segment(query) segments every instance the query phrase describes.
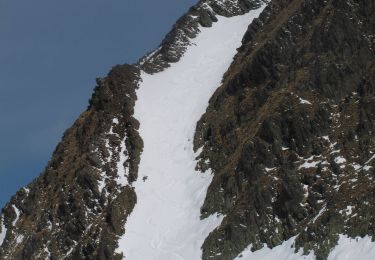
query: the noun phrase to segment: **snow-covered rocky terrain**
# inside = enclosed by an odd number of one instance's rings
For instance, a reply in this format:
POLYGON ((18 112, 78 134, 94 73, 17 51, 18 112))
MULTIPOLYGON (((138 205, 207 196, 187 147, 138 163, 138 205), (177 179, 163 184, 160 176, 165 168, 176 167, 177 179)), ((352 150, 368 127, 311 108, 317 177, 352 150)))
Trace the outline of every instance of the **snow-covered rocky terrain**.
POLYGON ((162 72, 151 75, 144 72, 141 75, 142 81, 137 92, 138 100, 135 107, 135 117, 140 121, 140 133, 144 142, 144 150, 141 156, 138 180, 133 184, 137 195, 137 203, 125 226, 126 233, 120 241, 118 249, 125 253, 126 259, 201 259, 201 246, 205 238, 222 221, 222 216, 214 215, 204 220, 200 220, 200 209, 206 195, 207 188, 212 179, 211 172, 202 173, 195 171, 197 154, 193 150, 193 140, 196 123, 204 112, 208 104, 208 100, 219 85, 223 75, 228 68, 241 42, 242 37, 251 21, 261 13, 263 6, 244 15, 230 18, 221 17, 211 28, 199 28, 201 32, 191 43, 181 60, 162 72))
POLYGON ((36 259, 217 260, 375 260, 375 90, 375 15, 374 0, 357 1, 291 0, 201 0, 179 19, 157 48, 132 65, 124 64, 113 67, 106 77, 98 79, 87 109, 66 132, 43 173, 34 181, 17 192, 0 213, 0 259, 36 259))

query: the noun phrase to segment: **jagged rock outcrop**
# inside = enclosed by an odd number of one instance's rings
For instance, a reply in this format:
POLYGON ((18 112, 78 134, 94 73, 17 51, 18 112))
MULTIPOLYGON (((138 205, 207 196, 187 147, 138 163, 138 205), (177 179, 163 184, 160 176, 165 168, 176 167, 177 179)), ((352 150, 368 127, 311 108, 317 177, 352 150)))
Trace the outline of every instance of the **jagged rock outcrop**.
POLYGON ((217 21, 217 15, 228 17, 240 15, 257 8, 263 3, 268 2, 268 0, 200 0, 196 5, 190 8, 189 12, 178 20, 171 31, 166 36, 158 48, 144 57, 139 61, 140 67, 145 71, 149 73, 154 73, 159 72, 168 67, 170 63, 177 62, 190 44, 190 40, 196 37, 199 32, 199 26, 207 27, 211 27, 213 23, 217 21))
POLYGON ((66 258, 70 259, 87 258, 105 259, 111 257, 116 246, 116 237, 124 232, 123 226, 136 201, 136 196, 133 190, 120 181, 124 179, 131 183, 137 176, 137 170, 140 153, 142 149, 142 141, 137 133, 138 121, 132 117, 134 104, 136 99, 135 91, 139 77, 139 69, 130 65, 121 65, 113 68, 106 78, 97 80, 97 86, 91 100, 88 108, 77 120, 72 127, 65 132, 63 140, 57 147, 44 173, 32 183, 18 192, 4 208, 2 222, 7 231, 5 239, 0 252, 0 259, 39 259, 44 258, 59 259, 66 258))
POLYGON ((265 243, 271 248, 296 235, 296 250, 314 251, 318 259, 326 259, 330 251, 337 243, 339 233, 351 236, 375 236, 375 140, 374 136, 375 106, 375 0, 271 0, 201 0, 178 21, 157 49, 144 57, 135 65, 116 65, 105 78, 99 79, 87 109, 66 132, 43 173, 32 183, 18 192, 4 208, 0 220, 0 234, 5 236, 0 249, 0 259, 121 259, 122 255, 115 252, 118 238, 125 233, 125 223, 137 202, 137 196, 131 184, 138 179, 138 168, 143 147, 142 136, 138 134, 139 123, 133 114, 142 72, 152 74, 165 70, 172 63, 178 62, 199 32, 200 26, 209 27, 216 22, 218 15, 229 17, 243 14, 269 1, 263 13, 249 26, 232 64, 224 76, 222 83, 212 97, 206 112, 197 124, 194 146, 196 150, 202 148, 197 167, 201 172, 211 168, 214 177, 201 210, 202 219, 216 213, 224 215, 224 221, 206 239, 202 247, 204 259, 233 259, 251 244, 253 250, 260 249, 265 243))
POLYGON ((272 1, 257 21, 253 22, 243 39, 243 45, 225 76, 222 85, 213 96, 207 111, 198 124, 195 142, 196 149, 203 146, 199 168, 203 169, 212 168, 215 174, 202 209, 202 217, 207 216, 215 212, 221 212, 225 217, 220 227, 210 234, 203 246, 203 259, 232 259, 251 243, 253 250, 261 249, 264 243, 273 247, 298 234, 296 241, 297 249, 301 247, 307 252, 313 249, 318 259, 325 259, 338 240, 338 234, 346 234, 353 238, 357 236, 374 235, 375 199, 374 167, 375 155, 374 121, 375 117, 375 57, 374 53, 375 1, 346 1, 294 0, 289 1, 272 1))

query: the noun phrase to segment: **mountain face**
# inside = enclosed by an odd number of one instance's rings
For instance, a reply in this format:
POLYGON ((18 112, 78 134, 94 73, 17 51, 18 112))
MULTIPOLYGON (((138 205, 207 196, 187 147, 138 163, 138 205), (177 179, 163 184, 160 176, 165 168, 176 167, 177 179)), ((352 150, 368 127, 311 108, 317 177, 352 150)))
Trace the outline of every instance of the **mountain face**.
POLYGON ((158 48, 145 56, 136 64, 114 66, 106 78, 99 79, 87 109, 65 133, 45 170, 38 178, 18 192, 3 209, 0 219, 0 259, 283 259, 375 259, 375 170, 375 50, 375 0, 201 0, 179 19, 158 48))

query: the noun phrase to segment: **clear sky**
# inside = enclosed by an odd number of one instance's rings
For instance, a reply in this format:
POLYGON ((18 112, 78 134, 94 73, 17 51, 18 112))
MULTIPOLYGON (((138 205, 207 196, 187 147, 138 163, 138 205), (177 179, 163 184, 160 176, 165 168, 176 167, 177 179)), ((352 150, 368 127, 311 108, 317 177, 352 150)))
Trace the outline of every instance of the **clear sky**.
POLYGON ((0 0, 0 151, 0 208, 4 205, 18 189, 28 183, 42 172, 53 151, 64 131, 86 107, 95 84, 95 78, 105 76, 112 65, 134 62, 145 53, 156 47, 178 18, 198 0, 31 0, 0 0))

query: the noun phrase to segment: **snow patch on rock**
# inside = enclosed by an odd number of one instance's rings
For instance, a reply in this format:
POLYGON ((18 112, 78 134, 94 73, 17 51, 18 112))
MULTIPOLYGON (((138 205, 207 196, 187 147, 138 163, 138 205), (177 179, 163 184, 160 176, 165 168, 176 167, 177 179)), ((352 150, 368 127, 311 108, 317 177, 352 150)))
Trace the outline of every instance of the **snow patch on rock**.
POLYGON ((1 225, 0 240, 0 245, 1 247, 3 243, 6 236, 7 230, 7 229, 4 224, 4 218, 2 215, 1 219, 2 227, 1 225))
POLYGON ((128 159, 128 157, 126 154, 126 136, 123 141, 122 139, 121 145, 119 149, 119 160, 117 164, 117 173, 118 177, 116 180, 118 185, 120 186, 124 186, 128 185, 128 168, 125 164, 128 159))
POLYGON ((18 208, 14 205, 12 205, 13 208, 16 214, 16 217, 12 223, 13 226, 15 226, 15 225, 18 221, 19 220, 20 212, 18 208))

